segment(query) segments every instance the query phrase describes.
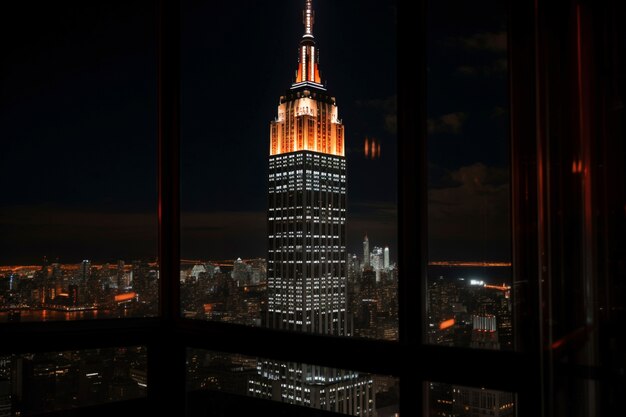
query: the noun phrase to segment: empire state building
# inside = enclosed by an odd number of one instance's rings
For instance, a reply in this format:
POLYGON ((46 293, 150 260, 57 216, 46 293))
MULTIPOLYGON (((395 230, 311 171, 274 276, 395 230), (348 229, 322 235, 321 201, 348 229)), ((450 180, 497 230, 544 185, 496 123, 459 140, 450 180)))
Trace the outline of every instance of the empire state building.
POLYGON ((304 32, 299 45, 298 64, 295 80, 286 94, 280 97, 276 120, 270 122, 269 172, 268 239, 268 303, 267 326, 272 328, 335 335, 351 335, 351 324, 347 313, 346 290, 346 168, 344 127, 338 116, 338 109, 335 98, 330 95, 321 81, 318 52, 313 34, 314 16, 311 0, 307 0, 303 14, 304 32))
MULTIPOLYGON (((346 164, 343 126, 339 118, 335 98, 328 93, 320 78, 318 53, 313 34, 314 14, 311 0, 307 0, 303 16, 305 31, 299 45, 299 61, 294 83, 284 96, 280 97, 277 118, 270 123, 268 232, 268 262, 267 266, 268 298, 267 326, 271 328, 341 336, 352 336, 351 323, 347 312, 346 199, 346 164)), ((248 395, 365 417, 376 416, 373 378, 356 372, 298 363, 260 360, 257 365, 257 373, 248 380, 248 395)))

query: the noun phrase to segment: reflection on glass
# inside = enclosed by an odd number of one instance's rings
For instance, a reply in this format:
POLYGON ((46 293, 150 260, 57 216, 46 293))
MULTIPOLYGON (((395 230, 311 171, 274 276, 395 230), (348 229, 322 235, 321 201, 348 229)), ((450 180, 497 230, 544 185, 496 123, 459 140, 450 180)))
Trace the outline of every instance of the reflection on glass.
POLYGON ((516 415, 515 394, 513 393, 482 388, 476 388, 433 382, 427 383, 428 413, 428 417, 448 417, 452 416, 459 417, 512 417, 516 415))
POLYGON ((19 354, 0 356, 0 416, 12 416, 27 415, 145 397, 147 388, 147 356, 145 347, 128 347, 45 353, 19 354))
POLYGON ((108 5, 83 2, 71 6, 66 2, 38 3, 34 14, 32 2, 14 2, 2 9, 11 37, 2 37, 3 69, 1 73, 0 125, 2 129, 2 149, 0 156, 0 321, 47 321, 154 315, 157 310, 155 263, 157 236, 156 197, 156 64, 155 9, 143 3, 108 5))
POLYGON ((275 361, 241 355, 191 349, 187 353, 187 382, 189 390, 212 390, 293 404, 355 416, 365 416, 392 417, 397 416, 399 387, 397 378, 381 375, 369 374, 299 363, 275 361))
POLYGON ((427 333, 424 340, 433 344, 489 349, 513 349, 510 208, 508 122, 507 38, 505 4, 497 1, 461 2, 449 0, 428 3, 428 97, 428 229, 429 263, 427 273, 427 333))
POLYGON ((182 314, 188 318, 215 320, 303 332, 398 340, 396 186, 395 9, 389 1, 303 1, 299 2, 232 5, 217 1, 208 6, 186 4, 183 10, 183 86, 182 257, 181 270, 182 314), (237 14, 237 21, 251 21, 251 25, 207 26, 201 16, 217 15, 237 14), (246 54, 234 53, 252 36, 267 48, 246 54), (377 55, 376 66, 362 65, 363 56, 377 55), (226 36, 232 41, 222 44, 213 42, 213 38, 226 36), (210 65, 201 58, 204 54, 216 58, 210 65), (220 58, 228 59, 229 66, 222 66, 220 58), (289 69, 296 69, 290 83, 289 69), (295 45, 298 54, 287 53, 295 45), (257 71, 268 75, 258 79, 257 71), (212 103, 208 115, 206 102, 212 103), (357 30, 366 24, 368 31, 357 30))

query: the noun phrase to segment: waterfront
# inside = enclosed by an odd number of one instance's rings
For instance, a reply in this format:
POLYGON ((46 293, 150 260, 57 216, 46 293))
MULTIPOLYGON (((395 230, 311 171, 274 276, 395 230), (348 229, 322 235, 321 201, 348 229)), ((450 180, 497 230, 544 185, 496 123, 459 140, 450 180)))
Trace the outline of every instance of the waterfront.
POLYGON ((0 311, 0 322, 7 322, 14 311, 20 311, 19 321, 24 322, 40 322, 63 321, 82 320, 101 319, 122 318, 133 317, 132 312, 126 309, 114 310, 93 310, 71 311, 65 311, 45 309, 21 309, 10 312, 6 311, 0 311))

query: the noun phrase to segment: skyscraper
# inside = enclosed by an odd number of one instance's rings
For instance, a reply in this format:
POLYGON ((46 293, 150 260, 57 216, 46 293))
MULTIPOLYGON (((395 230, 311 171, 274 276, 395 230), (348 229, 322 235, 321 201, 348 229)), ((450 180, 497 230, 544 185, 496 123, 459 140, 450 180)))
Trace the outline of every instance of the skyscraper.
POLYGON ((366 235, 363 242, 363 268, 366 269, 370 268, 370 257, 369 240, 367 235, 366 235))
POLYGON ((390 266, 390 256, 389 247, 387 246, 385 246, 384 251, 384 268, 385 270, 389 270, 390 266))
POLYGON ((118 260, 117 267, 117 288, 118 292, 122 292, 123 287, 127 286, 126 282, 125 281, 125 262, 122 260, 118 260))
POLYGON ((374 247, 370 255, 370 261, 372 269, 376 272, 376 282, 381 282, 381 272, 383 268, 383 249, 379 247, 374 247))
MULTIPOLYGON (((267 285, 268 299, 267 326, 273 328, 342 336, 352 336, 352 324, 347 311, 346 195, 346 166, 343 123, 339 120, 336 102, 321 82, 316 46, 313 34, 314 14, 311 0, 307 0, 303 16, 305 31, 299 45, 299 61, 295 80, 286 94, 280 97, 277 118, 270 123, 267 285)), ((372 377, 356 373, 310 365, 260 360, 257 366, 257 372, 248 382, 249 395, 360 416, 375 416, 375 397, 372 377)))
POLYGON ((311 0, 307 0, 303 15, 305 28, 299 47, 299 60, 296 78, 291 87, 280 99, 276 119, 270 123, 268 233, 268 326, 274 328, 337 335, 350 335, 346 296, 346 166, 343 125, 339 118, 335 98, 330 95, 321 81, 318 63, 319 58, 313 34, 314 15, 311 0))

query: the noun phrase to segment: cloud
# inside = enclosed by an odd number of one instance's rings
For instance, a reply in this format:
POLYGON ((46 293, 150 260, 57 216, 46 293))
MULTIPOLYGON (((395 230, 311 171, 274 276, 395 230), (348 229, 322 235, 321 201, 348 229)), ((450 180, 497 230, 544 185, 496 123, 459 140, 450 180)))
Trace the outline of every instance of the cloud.
POLYGON ((489 32, 477 33, 467 37, 461 37, 457 39, 460 45, 469 50, 482 50, 500 53, 506 52, 507 48, 507 35, 506 31, 502 31, 498 32, 489 32))
POLYGON ((267 215, 265 211, 216 211, 212 212, 181 212, 181 257, 195 259, 234 259, 238 257, 250 258, 260 256, 265 256, 266 250, 266 237, 267 215))
POLYGON ((446 114, 434 119, 428 119, 427 123, 428 127, 428 133, 431 134, 445 133, 454 134, 460 134, 463 126, 468 116, 465 112, 455 112, 453 113, 446 114))
POLYGON ((381 99, 359 100, 356 101, 357 106, 359 106, 379 110, 383 115, 383 121, 385 128, 390 134, 397 134, 397 95, 393 95, 386 98, 381 99))
POLYGON ((507 49, 507 31, 500 31, 498 32, 483 32, 464 37, 450 38, 444 43, 448 46, 461 48, 474 56, 478 52, 485 52, 489 55, 480 60, 487 63, 478 65, 474 64, 467 64, 461 65, 456 69, 457 73, 467 76, 489 76, 501 74, 505 74, 508 68, 508 63, 506 55, 507 49))
POLYGON ((498 74, 505 74, 507 70, 508 66, 508 62, 506 58, 497 59, 486 65, 479 66, 473 65, 462 65, 457 68, 457 72, 463 75, 470 76, 475 76, 479 75, 488 76, 498 74))
POLYGON ((266 220, 266 212, 262 211, 212 211, 208 212, 185 212, 181 213, 181 228, 188 233, 212 231, 220 231, 227 230, 234 227, 243 227, 247 228, 260 223, 264 229, 266 220))
POLYGON ((351 213, 351 218, 354 216, 358 216, 358 213, 367 213, 368 216, 377 216, 383 221, 391 220, 395 221, 397 217, 397 205, 395 202, 381 201, 363 201, 365 202, 351 203, 349 209, 351 213))
MULTIPOLYGON (((181 213, 181 255, 183 259, 226 259, 262 257, 266 257, 267 231, 267 215, 265 211, 247 211, 243 212, 205 212, 181 213)), ((376 245, 390 245, 395 252, 397 236, 397 205, 393 202, 379 201, 349 202, 348 212, 347 230, 349 246, 347 250, 359 252, 363 236, 367 233, 376 245)))
POLYGON ((45 255, 51 258, 60 257, 61 261, 73 262, 82 259, 89 259, 109 261, 120 259, 156 258, 157 252, 157 212, 109 212, 97 207, 77 207, 23 206, 5 206, 0 209, 0 263, 24 262, 38 260, 45 255))
POLYGON ((449 259, 478 260, 507 260, 510 255, 510 198, 508 170, 487 166, 481 163, 476 163, 447 173, 447 186, 429 189, 428 219, 430 259, 434 260, 449 259))
MULTIPOLYGON (((62 262, 78 262, 82 259, 91 259, 95 261, 113 261, 117 259, 129 260, 147 258, 156 258, 158 226, 156 212, 110 212, 94 207, 73 207, 12 206, 0 208, 0 264, 37 261, 46 255, 50 258, 59 257, 62 262)), ((182 212, 181 217, 181 254, 184 258, 199 259, 230 259, 239 256, 245 257, 266 256, 266 211, 254 211, 232 212, 211 212, 182 212)))

